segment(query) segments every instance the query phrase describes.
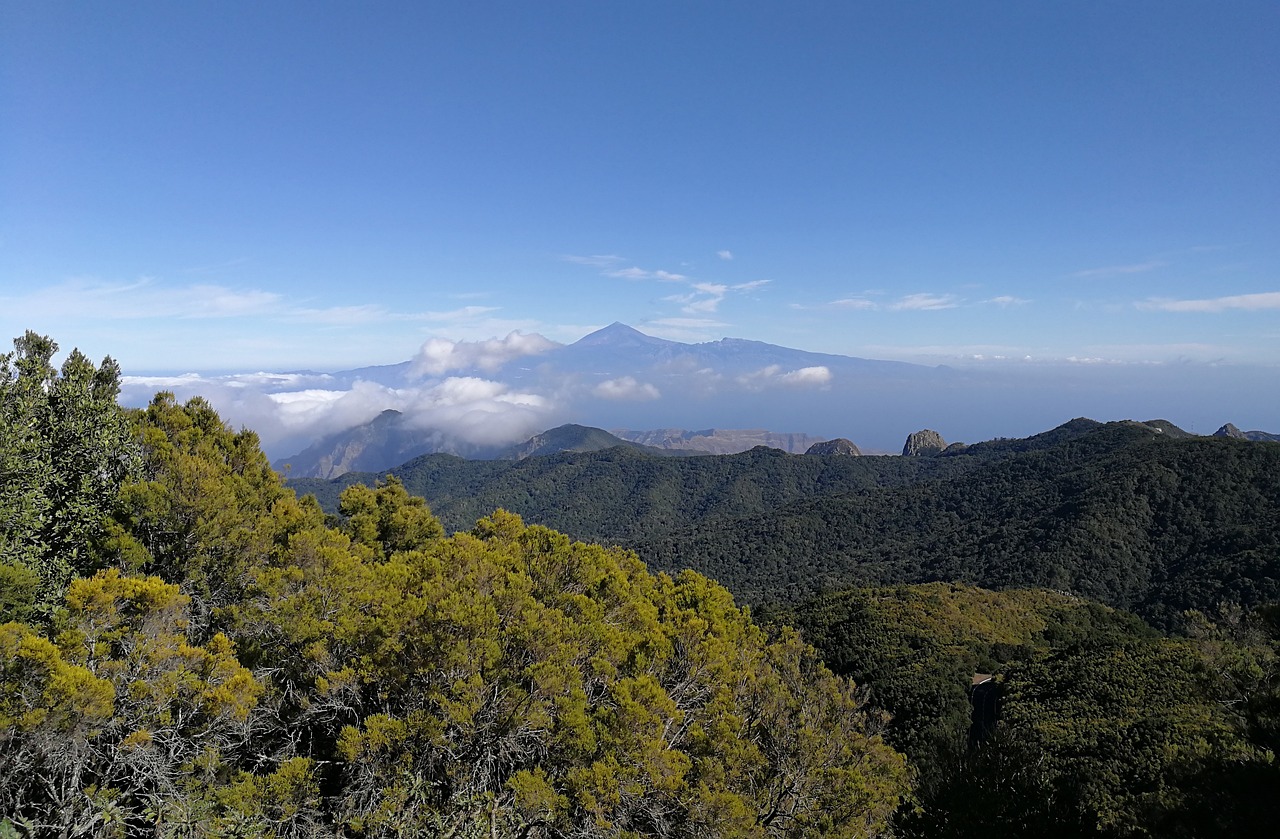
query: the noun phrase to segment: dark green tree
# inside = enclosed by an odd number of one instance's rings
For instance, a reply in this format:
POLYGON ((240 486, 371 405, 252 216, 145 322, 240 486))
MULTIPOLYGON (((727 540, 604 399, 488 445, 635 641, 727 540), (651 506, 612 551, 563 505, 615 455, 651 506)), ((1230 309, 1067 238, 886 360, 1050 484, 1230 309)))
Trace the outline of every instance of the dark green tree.
POLYGON ((97 367, 80 350, 73 350, 58 369, 52 363, 59 346, 49 338, 30 331, 14 341, 15 351, 0 356, 0 607, 7 617, 22 617, 32 611, 46 613, 60 601, 73 576, 90 573, 102 563, 99 545, 120 484, 134 471, 137 461, 124 412, 118 407, 119 367, 109 356, 97 367))

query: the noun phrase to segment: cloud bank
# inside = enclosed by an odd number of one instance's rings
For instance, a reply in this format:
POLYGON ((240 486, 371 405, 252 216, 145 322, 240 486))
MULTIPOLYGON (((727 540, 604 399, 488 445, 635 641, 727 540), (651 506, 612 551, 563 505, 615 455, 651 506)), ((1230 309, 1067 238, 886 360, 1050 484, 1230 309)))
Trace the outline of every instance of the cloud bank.
POLYGON ((1216 313, 1232 310, 1251 311, 1280 309, 1280 291, 1228 296, 1215 298, 1178 300, 1166 299, 1153 299, 1137 304, 1141 309, 1158 311, 1216 313))
POLYGON ((536 333, 524 334, 517 331, 509 334, 503 339, 491 339, 483 341, 452 341, 442 338, 431 338, 424 343, 410 366, 413 377, 436 376, 459 370, 478 369, 491 372, 509 362, 522 357, 544 353, 560 345, 536 333))

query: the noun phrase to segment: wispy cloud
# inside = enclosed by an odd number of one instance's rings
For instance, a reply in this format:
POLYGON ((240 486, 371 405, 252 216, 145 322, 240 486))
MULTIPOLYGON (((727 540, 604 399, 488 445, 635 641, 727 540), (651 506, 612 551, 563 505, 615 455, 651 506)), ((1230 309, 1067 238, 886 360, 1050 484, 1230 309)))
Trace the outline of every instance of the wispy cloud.
POLYGON ((1188 312, 1217 313, 1230 310, 1254 311, 1263 310, 1280 309, 1280 292, 1266 292, 1260 293, 1228 296, 1204 299, 1191 299, 1181 300, 1155 298, 1135 304, 1139 309, 1175 312, 1188 312))
POLYGON ((669 317, 645 321, 640 327, 646 333, 663 339, 696 343, 715 339, 729 324, 716 319, 704 317, 669 317))
POLYGON ((646 324, 662 327, 688 328, 695 329, 712 329, 726 327, 727 323, 718 320, 707 318, 676 318, 663 318, 646 321, 646 324))
MULTIPOLYGON (((688 291, 670 294, 660 299, 665 302, 678 304, 683 314, 696 316, 714 313, 730 293, 746 293, 758 290, 769 284, 770 280, 760 279, 734 284, 699 280, 686 274, 660 269, 649 269, 634 265, 623 267, 618 266, 619 257, 592 257, 564 257, 566 260, 600 269, 601 276, 638 282, 647 281, 682 284, 688 287, 688 291)), ((732 252, 722 249, 716 253, 720 260, 733 260, 732 252)))
POLYGON ((615 265, 623 261, 623 257, 616 255, 591 255, 587 256, 575 255, 565 255, 560 258, 564 261, 576 264, 599 268, 607 268, 615 265))
MULTIPOLYGON (((964 302, 959 296, 952 294, 916 293, 903 296, 894 301, 884 302, 873 299, 869 296, 855 296, 840 298, 816 305, 791 303, 790 308, 801 310, 854 311, 925 311, 957 308, 964 302)), ((1014 298, 996 298, 993 302, 1014 301, 1014 298)))
POLYGON ((907 295, 888 305, 888 309, 900 311, 929 311, 955 308, 960 305, 960 300, 957 296, 950 294, 915 293, 907 295))
POLYGON ((1029 300, 1009 295, 1001 295, 982 301, 983 303, 995 305, 1005 308, 1029 303, 1029 300))
POLYGON ((664 282, 684 282, 689 280, 688 276, 663 270, 648 270, 637 267, 630 267, 623 269, 604 271, 606 276, 631 280, 656 280, 664 282))
POLYGON ((842 298, 827 304, 832 308, 852 310, 869 310, 877 308, 877 304, 873 301, 865 298, 842 298))
POLYGON ((75 279, 26 293, 0 296, 0 303, 10 315, 33 317, 54 313, 62 317, 91 317, 95 319, 128 320, 154 318, 195 319, 232 318, 281 312, 284 307, 283 295, 257 289, 232 288, 213 284, 170 285, 148 276, 132 282, 107 282, 94 279, 75 279))
POLYGON ((662 299, 667 301, 680 303, 685 314, 695 315, 715 312, 720 304, 730 292, 749 292, 763 287, 768 284, 769 280, 758 280, 745 283, 732 285, 717 283, 696 282, 691 284, 691 291, 686 294, 671 295, 662 299))
POLYGON ((1159 260, 1154 260, 1146 262, 1121 265, 1108 266, 1078 271, 1071 274, 1072 277, 1084 279, 1099 278, 1145 273, 1167 266, 1166 262, 1159 260))

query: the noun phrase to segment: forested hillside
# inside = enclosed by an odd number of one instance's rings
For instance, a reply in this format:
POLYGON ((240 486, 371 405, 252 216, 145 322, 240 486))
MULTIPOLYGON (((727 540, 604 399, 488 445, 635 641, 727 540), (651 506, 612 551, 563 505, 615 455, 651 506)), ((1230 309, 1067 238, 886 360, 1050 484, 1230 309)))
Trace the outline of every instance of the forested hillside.
POLYGON ((115 367, 73 354, 59 372, 48 363, 57 345, 30 334, 0 361, 0 456, 4 469, 0 602, 0 836, 117 836, 858 837, 882 835, 911 788, 909 765, 880 736, 883 720, 853 683, 833 675, 793 630, 766 634, 721 586, 697 574, 654 575, 626 551, 578 542, 500 510, 449 537, 424 502, 396 483, 344 492, 340 526, 328 526, 320 507, 284 488, 249 431, 234 432, 199 398, 182 405, 162 393, 143 411, 123 412, 115 404, 115 367))
MULTIPOLYGON (((465 529, 476 517, 499 506, 582 539, 624 544, 685 526, 694 526, 711 516, 763 514, 800 499, 918 481, 923 477, 968 468, 968 463, 929 459, 824 457, 793 456, 776 449, 758 447, 742 454, 682 458, 655 457, 627 448, 532 457, 517 462, 470 460, 439 454, 417 458, 386 473, 398 477, 410 492, 427 497, 448 530, 465 529)), ((326 510, 336 511, 338 493, 356 483, 372 486, 385 475, 351 472, 336 480, 299 479, 288 484, 300 494, 314 494, 326 510)))
POLYGON ((918 772, 917 805, 898 811, 897 833, 911 837, 1175 837, 1272 836, 1280 815, 1280 768, 1273 757, 1280 744, 1280 616, 1273 605, 1251 613, 1231 609, 1217 624, 1198 613, 1187 614, 1182 637, 1163 637, 1133 616, 1089 601, 1043 590, 989 591, 968 586, 939 584, 847 590, 806 602, 773 618, 797 625, 835 671, 868 687, 872 703, 892 713, 887 740, 908 755, 918 772))
MULTIPOLYGON (((1280 598, 1280 444, 1191 436, 1165 421, 1105 423, 1079 419, 1032 438, 984 442, 931 457, 798 457, 762 448, 738 455, 669 460, 620 449, 528 459, 518 463, 426 456, 393 470, 411 492, 428 498, 448 529, 459 529, 497 506, 581 538, 632 547, 652 567, 673 572, 687 567, 714 577, 748 603, 792 600, 852 584, 957 580, 996 588, 1038 586, 1084 595, 1167 624, 1186 608, 1210 609, 1225 601, 1250 605, 1280 598)), ((336 482, 294 481, 297 491, 314 493, 332 511, 339 490, 355 483, 375 484, 378 476, 351 474, 336 482)))
POLYGON ((207 403, 161 393, 142 411, 117 407, 118 369, 74 352, 56 369, 54 342, 29 332, 0 363, 0 837, 716 837, 1197 837, 1273 835, 1280 782, 1280 613, 1276 593, 1276 445, 1180 437, 1170 425, 1076 421, 1032 439, 995 441, 927 458, 792 457, 763 449, 730 458, 663 459, 621 449, 479 467, 436 456, 413 464, 458 488, 525 481, 531 504, 546 493, 595 526, 653 534, 670 520, 702 527, 650 538, 673 568, 718 558, 737 587, 765 606, 752 612, 707 575, 653 572, 626 548, 586 543, 493 506, 463 528, 446 525, 398 479, 346 486, 331 513, 293 492, 270 467, 252 430, 231 430, 207 403), (1004 592, 953 582, 813 589, 877 573, 885 578, 993 576, 1004 592), (1112 603, 1124 596, 1161 621, 1162 633, 1135 616, 1078 594, 1091 584, 1112 603), (1059 591, 1026 587, 1053 571, 1059 591), (584 485, 600 494, 597 514, 579 496, 584 485), (630 525, 621 510, 648 497, 630 525))
MULTIPOLYGON (((1280 445, 1211 438, 1177 439, 1137 423, 1114 423, 1067 435, 1052 445, 1033 447, 952 477, 864 493, 833 495, 796 503, 765 514, 718 518, 633 545, 654 568, 691 567, 717 578, 750 603, 782 595, 790 599, 824 588, 859 583, 958 580, 995 588, 1039 586, 1093 598, 1167 624, 1186 608, 1211 609, 1225 601, 1249 606, 1280 598, 1280 445)), ((978 445, 954 456, 964 460, 978 445)))

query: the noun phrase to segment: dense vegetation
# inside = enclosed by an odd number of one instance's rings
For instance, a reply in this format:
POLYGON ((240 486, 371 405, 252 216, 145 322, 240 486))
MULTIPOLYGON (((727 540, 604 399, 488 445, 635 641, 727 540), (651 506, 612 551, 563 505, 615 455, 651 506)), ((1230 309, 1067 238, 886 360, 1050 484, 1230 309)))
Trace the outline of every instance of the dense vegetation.
POLYGON ((893 714, 886 738, 906 753, 919 773, 917 807, 900 811, 897 828, 904 836, 1270 836, 1280 812, 1273 793, 1280 781, 1273 754, 1280 743, 1280 615, 1272 606, 1251 614, 1236 610, 1216 624, 1195 613, 1186 616, 1187 635, 1165 638, 1133 616, 1093 602, 1043 590, 990 591, 962 585, 931 584, 850 590, 822 597, 773 618, 796 624, 834 670, 868 686, 873 704, 893 714), (969 688, 975 674, 992 681, 969 688))
POLYGON ((432 455, 405 472, 453 486, 446 503, 478 514, 465 527, 444 521, 400 479, 345 485, 327 513, 314 498, 298 498, 270 468, 252 431, 229 429, 207 403, 159 394, 144 411, 116 406, 117 367, 72 354, 55 370, 53 342, 29 332, 0 364, 0 836, 699 837, 1271 836, 1280 813, 1280 608, 1277 604, 1277 445, 1182 437, 1169 425, 1076 421, 1033 439, 984 443, 932 458, 818 458, 758 450, 729 458, 659 459, 624 450, 476 465, 432 455), (582 542, 498 508, 525 505, 641 545, 668 567, 716 568, 759 607, 753 616, 723 586, 696 572, 652 573, 626 548, 582 542), (1133 606, 1159 621, 1162 632, 1116 606, 1133 606))
POLYGON ((64 459, 43 474, 6 476, 0 653, 0 833, 38 836, 664 836, 849 837, 882 835, 911 786, 907 763, 879 736, 883 721, 851 682, 833 675, 792 630, 768 636, 719 585, 692 572, 654 576, 627 551, 578 542, 499 510, 450 537, 425 504, 396 482, 342 493, 340 527, 329 526, 320 507, 284 488, 248 431, 230 431, 206 403, 160 394, 146 410, 124 414, 113 404, 114 364, 95 368, 76 354, 59 376, 30 358, 57 349, 29 335, 5 363, 0 395, 8 420, 0 446, 11 470, 25 452, 50 450, 75 412, 61 395, 89 388, 106 429, 125 428, 124 439, 102 435, 85 444, 97 454, 128 452, 91 511, 59 486, 83 487, 100 475, 100 458, 64 459), (81 518, 64 542, 43 537, 69 512, 81 518))
MULTIPOLYGON (((985 442, 929 458, 792 456, 767 448, 730 456, 662 460, 624 450, 533 458, 515 463, 427 455, 393 471, 411 491, 429 498, 449 529, 499 506, 576 536, 631 547, 653 568, 672 572, 688 567, 715 578, 746 602, 795 601, 844 586, 939 580, 965 581, 992 588, 1041 587, 1070 592, 1134 611, 1162 626, 1171 626, 1186 609, 1214 610, 1223 601, 1251 606, 1280 597, 1280 445, 1187 435, 1169 424, 1076 420, 1033 438, 985 442)), ((300 490, 313 491, 330 510, 341 487, 374 481, 373 476, 351 474, 335 482, 295 481, 300 490)))
MULTIPOLYGON (((1223 601, 1251 606, 1280 598, 1280 446, 1215 438, 1177 439, 1138 423, 1080 424, 1051 445, 1032 439, 1033 446, 955 477, 854 495, 832 495, 796 503, 764 515, 720 518, 635 545, 653 567, 689 566, 717 578, 749 602, 843 584, 956 580, 997 588, 1038 586, 1082 595, 1137 612, 1166 627, 1185 609, 1213 610, 1223 601)), ((954 459, 972 458, 973 445, 954 459)))
MULTIPOLYGON (((593 541, 623 544, 699 524, 714 517, 766 514, 800 499, 893 486, 966 469, 969 462, 932 459, 791 456, 777 449, 758 447, 742 454, 692 457, 654 457, 632 448, 615 448, 597 452, 566 452, 514 461, 467 460, 450 455, 435 454, 419 457, 387 472, 399 479, 411 493, 428 498, 448 530, 466 529, 476 517, 500 506, 527 519, 593 541)), ((297 479, 288 483, 301 494, 314 494, 326 510, 336 511, 338 494, 352 484, 374 485, 385 474, 349 473, 333 480, 297 479)))

